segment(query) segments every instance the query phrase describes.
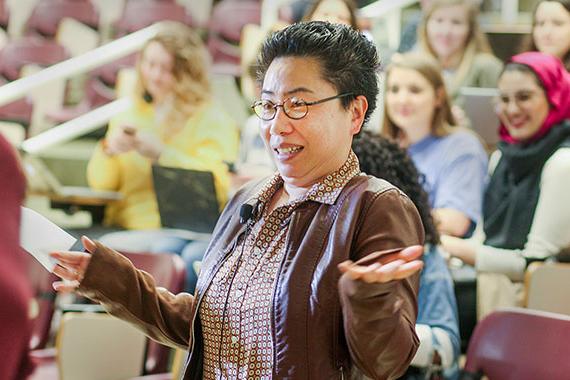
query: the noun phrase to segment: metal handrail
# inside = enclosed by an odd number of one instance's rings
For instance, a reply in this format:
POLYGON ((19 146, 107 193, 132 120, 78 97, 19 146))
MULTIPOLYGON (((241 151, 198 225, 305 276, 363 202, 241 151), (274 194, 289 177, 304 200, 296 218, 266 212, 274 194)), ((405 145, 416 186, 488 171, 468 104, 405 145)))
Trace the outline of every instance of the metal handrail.
POLYGON ((52 128, 36 136, 30 138, 22 142, 20 149, 31 154, 36 154, 54 145, 66 142, 83 135, 91 132, 106 124, 112 117, 129 109, 131 105, 131 99, 127 97, 118 99, 84 114, 76 118, 52 128))
POLYGON ((379 0, 375 2, 364 7, 359 9, 358 13, 359 17, 370 18, 377 18, 382 17, 386 15, 392 11, 404 8, 419 2, 419 0, 379 0))
POLYGON ((162 26, 158 23, 118 39, 78 56, 53 65, 33 74, 8 83, 0 87, 0 106, 1 106, 26 96, 33 89, 52 81, 57 80, 66 79, 91 70, 140 50, 146 41, 153 37, 162 26))

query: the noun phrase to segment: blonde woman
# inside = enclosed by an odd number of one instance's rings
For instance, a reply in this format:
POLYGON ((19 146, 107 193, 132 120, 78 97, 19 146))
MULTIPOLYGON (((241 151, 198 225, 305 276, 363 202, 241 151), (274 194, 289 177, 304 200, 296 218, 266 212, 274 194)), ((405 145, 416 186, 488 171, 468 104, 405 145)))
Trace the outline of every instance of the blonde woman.
MULTIPOLYGON (((107 207, 104 221, 106 225, 132 230, 146 230, 138 232, 131 231, 108 234, 101 239, 116 248, 145 251, 181 253, 188 241, 184 239, 170 237, 159 231, 149 234, 148 229, 158 230, 161 226, 160 217, 152 180, 152 165, 186 168, 213 172, 218 199, 221 207, 225 203, 230 185, 227 163, 236 161, 238 146, 238 130, 231 118, 214 103, 208 78, 208 59, 207 52, 198 35, 184 25, 166 21, 158 34, 147 42, 141 52, 137 66, 137 82, 131 109, 111 120, 107 134, 97 147, 89 163, 87 175, 90 186, 96 189, 119 191, 123 198, 107 207)), ((200 259, 203 251, 196 249, 193 254, 183 255, 188 265, 189 287, 193 287, 196 279, 191 263, 200 259)))
POLYGON ((212 102, 207 66, 207 53, 199 37, 184 25, 170 22, 163 24, 164 28, 143 47, 137 66, 137 83, 132 108, 111 120, 106 137, 101 141, 89 163, 87 176, 90 186, 97 189, 114 190, 122 193, 123 199, 107 207, 105 224, 131 229, 153 229, 161 226, 152 184, 151 169, 152 164, 212 171, 215 176, 220 202, 224 202, 228 191, 229 179, 224 161, 233 162, 237 155, 238 138, 236 126, 228 116, 212 102))
POLYGON ((384 136, 396 141, 407 150, 418 169, 424 176, 424 188, 429 196, 433 215, 439 232, 454 236, 465 236, 470 234, 481 215, 482 198, 487 165, 487 156, 477 136, 465 128, 457 127, 438 64, 434 59, 424 54, 408 53, 394 57, 386 72, 386 81, 384 117, 382 132, 384 136))
POLYGON ((476 2, 460 0, 433 0, 427 8, 424 18, 418 30, 418 34, 421 50, 437 59, 442 67, 448 93, 454 103, 462 103, 458 96, 460 87, 496 87, 498 77, 502 69, 502 63, 493 55, 489 44, 486 38, 479 28, 478 17, 478 10, 476 2))

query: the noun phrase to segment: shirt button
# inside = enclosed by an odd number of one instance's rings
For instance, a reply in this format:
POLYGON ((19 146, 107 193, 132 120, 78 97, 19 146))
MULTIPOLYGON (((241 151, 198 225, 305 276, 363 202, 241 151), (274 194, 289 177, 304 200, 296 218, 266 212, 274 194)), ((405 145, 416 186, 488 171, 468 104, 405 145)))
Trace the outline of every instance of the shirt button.
POLYGON ((231 343, 233 344, 237 344, 238 340, 238 337, 236 336, 232 336, 231 339, 231 343))

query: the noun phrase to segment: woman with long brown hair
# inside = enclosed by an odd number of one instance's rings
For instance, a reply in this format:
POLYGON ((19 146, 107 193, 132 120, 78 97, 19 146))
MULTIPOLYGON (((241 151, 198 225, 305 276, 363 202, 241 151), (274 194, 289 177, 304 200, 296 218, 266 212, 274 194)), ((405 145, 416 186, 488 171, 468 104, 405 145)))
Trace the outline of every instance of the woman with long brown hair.
POLYGON ((386 82, 384 117, 381 133, 386 137, 396 141, 407 150, 418 169, 425 177, 424 187, 429 197, 439 232, 457 236, 469 235, 481 214, 482 195, 487 164, 487 156, 480 142, 475 134, 466 128, 457 127, 438 64, 433 58, 423 54, 409 53, 394 57, 386 72, 386 82))

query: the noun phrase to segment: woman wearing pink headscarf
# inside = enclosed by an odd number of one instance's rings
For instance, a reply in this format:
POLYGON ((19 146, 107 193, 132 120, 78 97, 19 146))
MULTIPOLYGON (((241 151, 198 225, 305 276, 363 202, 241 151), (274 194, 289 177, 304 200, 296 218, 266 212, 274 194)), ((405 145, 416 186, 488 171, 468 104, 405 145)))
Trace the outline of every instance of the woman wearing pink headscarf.
POLYGON ((524 271, 530 262, 549 258, 570 245, 570 205, 567 194, 570 184, 570 75, 558 58, 538 52, 528 52, 514 56, 506 66, 498 81, 499 95, 497 103, 497 110, 501 123, 500 129, 501 141, 490 161, 492 174, 484 198, 482 231, 478 235, 479 239, 466 240, 445 236, 441 239, 445 250, 469 264, 474 265, 478 272, 478 312, 480 318, 498 307, 518 305, 521 300, 524 271))

